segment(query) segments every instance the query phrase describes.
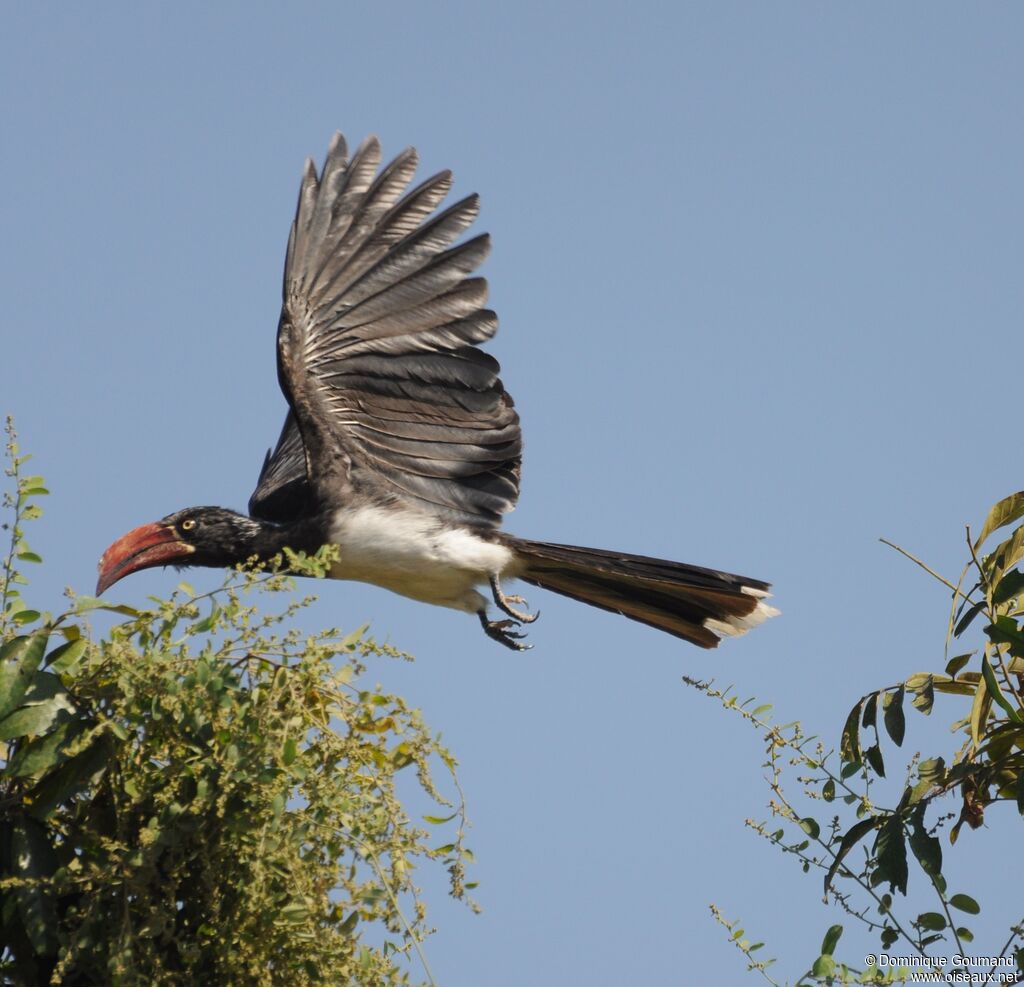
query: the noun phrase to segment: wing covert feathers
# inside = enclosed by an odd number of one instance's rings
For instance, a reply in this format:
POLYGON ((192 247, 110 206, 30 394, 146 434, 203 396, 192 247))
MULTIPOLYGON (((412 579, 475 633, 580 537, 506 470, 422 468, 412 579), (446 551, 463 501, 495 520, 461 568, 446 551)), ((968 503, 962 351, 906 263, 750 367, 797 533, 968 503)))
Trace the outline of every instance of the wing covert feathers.
POLYGON ((332 140, 321 172, 307 161, 287 249, 278 344, 279 379, 291 406, 305 459, 299 475, 293 436, 269 457, 250 506, 254 513, 283 508, 283 491, 305 482, 320 500, 356 488, 378 500, 403 500, 452 520, 495 527, 517 499, 522 442, 514 403, 501 384, 498 362, 475 347, 494 336, 498 318, 486 307, 487 281, 472 274, 487 257, 491 244, 486 234, 457 242, 478 216, 479 198, 473 194, 437 212, 452 184, 451 172, 441 172, 406 192, 417 166, 417 152, 408 148, 380 171, 381 151, 376 137, 367 138, 350 158, 340 133, 332 140))

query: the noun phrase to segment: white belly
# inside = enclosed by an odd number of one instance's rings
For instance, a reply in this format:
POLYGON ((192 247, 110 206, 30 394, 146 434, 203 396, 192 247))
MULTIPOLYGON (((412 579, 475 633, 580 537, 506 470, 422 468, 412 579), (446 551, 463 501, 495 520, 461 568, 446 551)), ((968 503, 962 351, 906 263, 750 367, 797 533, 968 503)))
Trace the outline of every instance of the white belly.
POLYGON ((331 541, 339 547, 340 560, 330 571, 331 578, 368 582, 423 602, 474 612, 485 608, 488 600, 474 588, 487 582, 492 573, 512 577, 513 553, 507 547, 485 540, 467 528, 448 528, 435 518, 420 512, 364 506, 350 512, 340 512, 331 530, 331 541))

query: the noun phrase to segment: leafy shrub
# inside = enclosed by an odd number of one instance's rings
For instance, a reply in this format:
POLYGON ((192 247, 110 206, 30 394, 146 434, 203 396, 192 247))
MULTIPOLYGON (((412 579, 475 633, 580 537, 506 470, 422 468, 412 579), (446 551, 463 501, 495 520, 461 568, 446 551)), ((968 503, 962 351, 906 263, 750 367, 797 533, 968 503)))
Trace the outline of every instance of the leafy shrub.
MULTIPOLYGON (((922 671, 859 698, 846 717, 837 750, 805 732, 799 721, 780 726, 771 723, 770 707, 692 679, 686 681, 739 714, 762 733, 766 746, 766 774, 772 794, 769 806, 775 821, 747 823, 770 843, 822 876, 824 890, 853 920, 877 935, 882 954, 912 958, 915 963, 885 967, 843 962, 834 956, 844 927, 836 923, 825 932, 818 954, 798 983, 902 983, 926 970, 959 976, 962 982, 1015 983, 1024 973, 1024 916, 1014 915, 984 930, 997 938, 986 946, 973 947, 981 905, 973 894, 946 886, 942 835, 954 846, 964 826, 977 831, 989 809, 1005 803, 1024 816, 1024 572, 1024 525, 1020 525, 986 554, 980 554, 993 533, 1024 518, 1024 491, 996 503, 975 540, 967 529, 967 561, 956 584, 896 546, 892 545, 949 588, 952 600, 941 670, 922 671), (934 710, 936 694, 955 696, 962 702, 951 728, 958 746, 929 756, 914 755, 894 805, 883 805, 875 785, 887 775, 885 747, 903 747, 907 729, 906 708, 927 716, 934 710), (933 898, 934 906, 920 913, 901 914, 915 864, 933 898), (981 635, 976 648, 950 656, 952 645, 980 625, 981 635), (803 793, 794 797, 787 786, 794 769, 803 793), (984 965, 954 961, 956 957, 986 957, 984 965)), ((775 985, 768 971, 773 961, 759 958, 763 943, 750 943, 743 929, 712 906, 713 914, 747 958, 748 968, 775 985)))
MULTIPOLYGON (((27 475, 9 424, 10 544, 0 579, 0 973, 8 984, 408 984, 411 956, 425 935, 425 909, 411 877, 417 861, 426 859, 448 868, 453 896, 464 899, 464 810, 437 791, 430 770, 443 767, 457 792, 453 758, 404 700, 361 684, 367 659, 398 655, 359 631, 305 635, 290 623, 311 597, 268 613, 257 602, 294 588, 291 576, 253 569, 236 573, 214 592, 197 596, 188 585, 144 611, 79 596, 57 617, 33 609, 26 600, 25 565, 42 561, 25 543, 24 525, 41 514, 35 501, 46 493, 41 478, 27 475), (443 845, 435 847, 429 831, 411 822, 395 791, 403 770, 415 773, 422 793, 445 809, 425 822, 454 830, 443 845), (82 618, 101 609, 126 619, 95 639, 82 618)), ((321 576, 333 558, 327 549, 314 558, 289 557, 293 571, 321 576)))

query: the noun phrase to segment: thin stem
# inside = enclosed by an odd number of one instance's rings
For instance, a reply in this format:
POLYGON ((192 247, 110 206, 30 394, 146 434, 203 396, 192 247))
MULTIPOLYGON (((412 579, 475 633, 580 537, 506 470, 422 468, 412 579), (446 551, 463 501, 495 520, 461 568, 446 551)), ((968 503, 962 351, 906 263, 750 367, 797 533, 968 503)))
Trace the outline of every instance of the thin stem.
POLYGON ((437 987, 418 936, 413 930, 402 909, 387 877, 384 873, 373 848, 351 833, 344 833, 346 837, 359 846, 361 854, 371 863, 387 893, 392 904, 402 923, 407 935, 412 942, 429 981, 431 987, 437 987))
POLYGON ((964 948, 954 921, 944 894, 933 880, 933 886, 938 896, 950 929, 952 930, 956 941, 959 955, 963 955, 964 948))
MULTIPOLYGON (((7 607, 10 597, 10 587, 14 573, 14 558, 19 538, 20 506, 21 507, 18 457, 14 450, 15 437, 12 418, 8 417, 6 423, 6 430, 8 438, 7 451, 11 465, 7 473, 14 479, 15 498, 10 504, 14 512, 14 519, 11 525, 11 537, 7 557, 4 563, 2 582, 2 597, 0 597, 0 627, 7 627, 7 607)), ((8 501, 5 494, 4 500, 8 501)))
POLYGON ((906 550, 892 542, 884 538, 879 538, 882 543, 895 550, 919 566, 944 585, 948 587, 955 594, 961 597, 967 602, 974 606, 975 601, 971 599, 970 594, 964 594, 961 589, 942 576, 922 561, 906 550))
MULTIPOLYGON (((1016 939, 1024 933, 1024 917, 1021 922, 1011 928, 1010 936, 998 954, 998 958, 1003 958, 1016 939)), ((994 976, 998 964, 993 964, 989 974, 990 978, 994 976)))

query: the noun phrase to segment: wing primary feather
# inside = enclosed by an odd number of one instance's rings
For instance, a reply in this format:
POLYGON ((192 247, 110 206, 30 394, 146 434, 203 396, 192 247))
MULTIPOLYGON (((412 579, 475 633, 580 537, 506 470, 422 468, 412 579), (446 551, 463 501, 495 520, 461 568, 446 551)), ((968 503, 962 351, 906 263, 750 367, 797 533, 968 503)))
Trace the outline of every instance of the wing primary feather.
POLYGON ((478 216, 480 200, 474 193, 441 210, 452 183, 451 171, 441 171, 410 189, 419 156, 409 147, 382 168, 379 140, 368 137, 351 156, 341 134, 332 139, 321 171, 306 163, 286 254, 284 302, 279 326, 278 368, 281 385, 291 408, 277 446, 266 460, 250 504, 253 514, 278 519, 301 503, 333 503, 356 492, 377 502, 403 501, 424 511, 474 525, 495 526, 517 499, 522 442, 515 405, 502 386, 497 361, 475 348, 495 334, 498 317, 486 307, 487 282, 474 274, 490 252, 486 233, 457 242, 478 216))

